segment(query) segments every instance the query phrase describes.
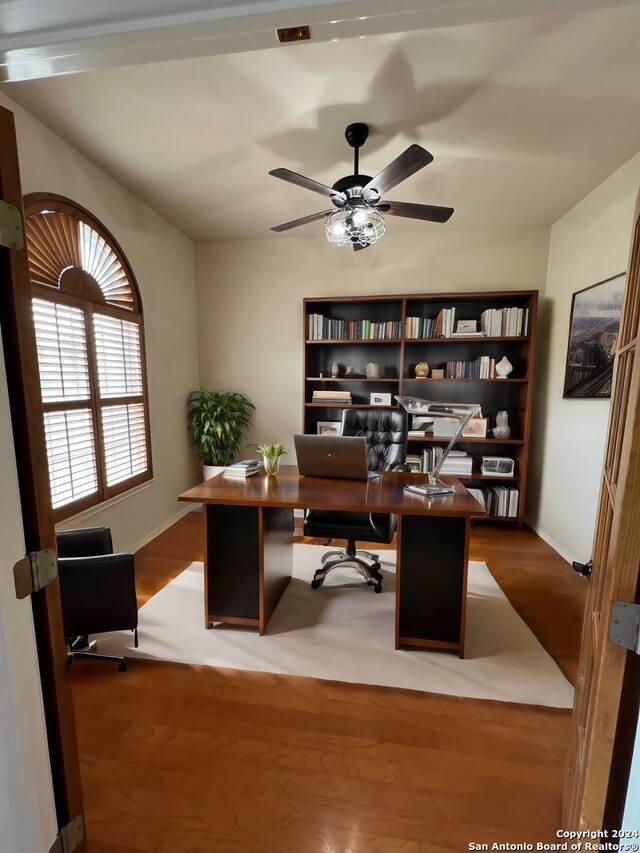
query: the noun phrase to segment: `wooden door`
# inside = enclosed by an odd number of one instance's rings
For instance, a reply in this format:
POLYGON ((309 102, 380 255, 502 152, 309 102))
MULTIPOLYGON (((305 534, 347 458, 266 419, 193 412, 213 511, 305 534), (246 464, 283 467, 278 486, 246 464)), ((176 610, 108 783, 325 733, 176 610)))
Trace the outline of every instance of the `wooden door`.
MULTIPOLYGON (((17 250, 0 247, 0 322, 4 348, 26 549, 30 552, 49 547, 55 548, 55 536, 49 489, 43 415, 40 394, 35 336, 31 305, 31 292, 26 248, 17 250)), ((32 600, 58 825, 62 827, 83 812, 76 737, 66 651, 63 635, 59 587, 57 580, 32 596, 32 600)), ((22 194, 13 114, 0 106, 0 198, 22 211, 22 194)))
POLYGON ((593 564, 586 601, 579 672, 576 690, 565 790, 563 826, 568 829, 601 829, 603 824, 609 782, 621 771, 620 756, 614 756, 614 744, 618 722, 621 692, 628 656, 633 654, 613 644, 608 638, 611 603, 616 600, 635 601, 640 558, 640 362, 636 355, 640 318, 640 194, 636 207, 625 297, 614 367, 613 389, 592 558, 593 564))

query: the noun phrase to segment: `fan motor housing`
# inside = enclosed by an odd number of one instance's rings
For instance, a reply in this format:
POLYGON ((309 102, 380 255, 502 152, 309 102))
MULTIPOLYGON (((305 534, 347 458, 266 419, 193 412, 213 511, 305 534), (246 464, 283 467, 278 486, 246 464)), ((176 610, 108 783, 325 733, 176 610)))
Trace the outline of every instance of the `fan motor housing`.
MULTIPOLYGON (((367 185, 372 177, 360 174, 358 175, 349 175, 341 178, 332 185, 332 189, 345 194, 350 202, 360 199, 364 202, 362 195, 362 188, 367 185)), ((345 202, 340 197, 331 199, 336 207, 343 207, 345 202)))

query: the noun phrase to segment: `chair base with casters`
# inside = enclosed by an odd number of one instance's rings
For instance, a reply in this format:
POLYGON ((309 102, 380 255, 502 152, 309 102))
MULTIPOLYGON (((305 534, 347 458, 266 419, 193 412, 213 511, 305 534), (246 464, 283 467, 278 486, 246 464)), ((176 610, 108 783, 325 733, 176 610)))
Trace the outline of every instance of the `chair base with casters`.
MULTIPOLYGON (((106 654, 98 652, 98 645, 96 640, 90 641, 88 635, 84 635, 73 638, 65 638, 65 642, 67 649, 67 661, 70 666, 76 659, 112 661, 118 663, 118 671, 125 672, 129 669, 127 663, 123 656, 106 654)), ((134 630, 134 646, 138 648, 138 631, 136 627, 134 630)))
POLYGON ((379 555, 363 550, 356 550, 355 540, 348 540, 344 551, 334 550, 326 552, 321 559, 322 567, 316 570, 310 587, 317 590, 323 583, 326 577, 331 571, 339 566, 346 565, 353 565, 368 584, 374 586, 374 592, 378 593, 382 592, 382 583, 383 577, 380 571, 379 555), (366 560, 372 561, 369 564, 366 560))

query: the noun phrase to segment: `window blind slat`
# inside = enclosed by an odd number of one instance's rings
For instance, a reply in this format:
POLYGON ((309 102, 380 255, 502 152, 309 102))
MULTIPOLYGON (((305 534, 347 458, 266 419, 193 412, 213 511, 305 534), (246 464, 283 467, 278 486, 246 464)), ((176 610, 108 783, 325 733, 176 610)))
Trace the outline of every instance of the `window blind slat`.
POLYGON ((101 409, 107 486, 111 486, 144 472, 148 469, 144 405, 139 403, 125 405, 105 406, 101 409))
POLYGON ((54 509, 88 496, 97 492, 98 486, 92 412, 88 409, 79 409, 67 411, 45 412, 44 421, 52 502, 54 509))
POLYGON ((102 399, 129 396, 141 396, 143 391, 141 349, 140 342, 140 332, 138 324, 113 317, 96 313, 94 317, 94 331, 100 395, 102 399))
POLYGON ((89 373, 84 315, 82 310, 66 305, 35 297, 32 301, 41 389, 43 402, 53 402, 88 399, 90 395, 89 373))

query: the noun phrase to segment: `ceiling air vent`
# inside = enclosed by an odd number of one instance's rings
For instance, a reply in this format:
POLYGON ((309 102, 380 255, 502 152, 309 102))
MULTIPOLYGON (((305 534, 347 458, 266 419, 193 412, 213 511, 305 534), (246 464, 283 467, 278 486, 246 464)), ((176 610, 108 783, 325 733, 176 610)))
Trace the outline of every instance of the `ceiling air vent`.
POLYGON ((310 28, 307 24, 302 26, 284 28, 280 28, 276 30, 279 42, 282 43, 287 43, 299 41, 310 40, 311 37, 310 28))

